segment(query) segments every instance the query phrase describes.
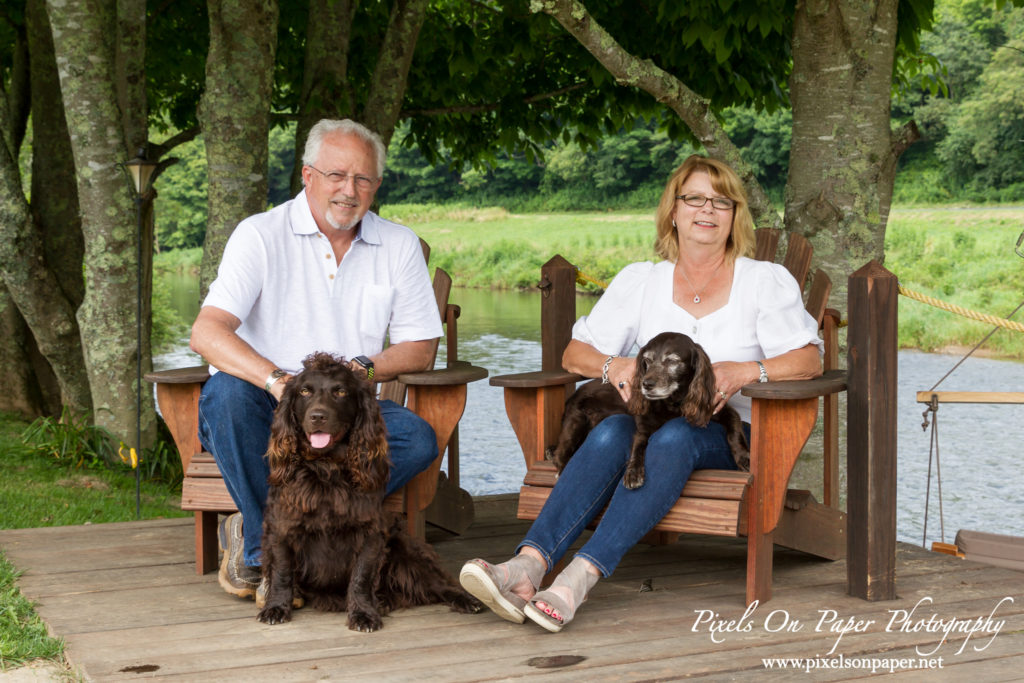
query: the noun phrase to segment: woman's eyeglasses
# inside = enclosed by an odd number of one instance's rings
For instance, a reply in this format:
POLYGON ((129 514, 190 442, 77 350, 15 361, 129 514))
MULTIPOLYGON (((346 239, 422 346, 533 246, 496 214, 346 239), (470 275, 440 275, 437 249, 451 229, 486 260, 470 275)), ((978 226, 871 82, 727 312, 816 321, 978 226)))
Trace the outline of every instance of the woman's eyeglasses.
POLYGON ((735 205, 735 200, 723 197, 708 197, 698 194, 688 194, 684 195, 677 195, 676 199, 682 200, 686 205, 699 208, 704 206, 710 200, 714 209, 725 210, 733 209, 735 205))

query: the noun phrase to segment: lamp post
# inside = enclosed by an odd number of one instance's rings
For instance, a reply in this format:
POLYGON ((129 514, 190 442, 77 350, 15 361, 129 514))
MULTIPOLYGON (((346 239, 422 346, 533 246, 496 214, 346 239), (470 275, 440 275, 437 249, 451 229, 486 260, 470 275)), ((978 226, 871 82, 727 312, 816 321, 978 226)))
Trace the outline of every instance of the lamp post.
MULTIPOLYGON (((158 163, 147 158, 146 149, 143 147, 138 149, 135 157, 124 164, 132 181, 133 198, 136 209, 137 233, 137 322, 136 331, 137 353, 136 382, 136 421, 135 448, 136 458, 140 456, 141 450, 142 339, 142 285, 143 269, 142 265, 143 245, 143 209, 145 198, 149 191, 158 163)), ((134 464, 136 484, 136 517, 141 518, 140 487, 140 473, 137 459, 134 464)))

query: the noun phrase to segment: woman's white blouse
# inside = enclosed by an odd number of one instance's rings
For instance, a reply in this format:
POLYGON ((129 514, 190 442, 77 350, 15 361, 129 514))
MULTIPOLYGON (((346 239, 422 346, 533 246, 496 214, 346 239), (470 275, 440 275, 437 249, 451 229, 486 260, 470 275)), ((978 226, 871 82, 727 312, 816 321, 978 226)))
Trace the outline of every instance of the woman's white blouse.
MULTIPOLYGON (((634 263, 626 267, 615 277, 590 314, 579 319, 573 327, 573 338, 591 345, 604 354, 625 356, 632 354, 660 332, 671 331, 684 333, 701 345, 713 363, 721 361, 750 361, 771 358, 814 342, 823 351, 816 321, 805 311, 800 290, 791 274, 781 265, 742 257, 736 260, 728 303, 715 311, 697 318, 673 302, 673 263, 667 261, 634 263)), ((737 393, 729 400, 744 421, 750 422, 750 399, 737 393)))

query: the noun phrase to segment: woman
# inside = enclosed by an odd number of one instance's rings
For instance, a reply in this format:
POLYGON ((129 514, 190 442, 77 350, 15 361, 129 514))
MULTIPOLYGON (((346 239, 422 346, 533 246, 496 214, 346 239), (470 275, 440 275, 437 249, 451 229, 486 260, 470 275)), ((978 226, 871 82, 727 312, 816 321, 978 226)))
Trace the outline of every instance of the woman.
MULTIPOLYGON (((636 360, 624 355, 664 331, 683 332, 702 345, 712 361, 718 390, 716 412, 728 402, 739 411, 749 435, 750 400, 737 393, 743 385, 759 381, 815 378, 821 374, 821 345, 815 321, 805 312, 799 286, 783 266, 749 259, 754 247, 753 223, 741 182, 733 170, 720 161, 693 154, 673 173, 665 188, 656 215, 656 251, 663 261, 630 264, 618 274, 589 315, 578 320, 563 356, 565 370, 611 382, 627 400, 636 360)), ((632 491, 621 484, 634 428, 632 416, 616 414, 595 426, 560 476, 548 500, 512 559, 496 566, 478 559, 466 563, 459 577, 464 587, 505 619, 522 623, 526 616, 553 633, 566 626, 599 578, 610 576, 625 553, 661 520, 678 498, 693 469, 735 467, 723 427, 714 421, 699 429, 680 417, 669 421, 650 438, 646 454, 646 484, 632 491), (606 511, 591 537, 547 590, 536 592, 540 581, 602 508, 606 511)))

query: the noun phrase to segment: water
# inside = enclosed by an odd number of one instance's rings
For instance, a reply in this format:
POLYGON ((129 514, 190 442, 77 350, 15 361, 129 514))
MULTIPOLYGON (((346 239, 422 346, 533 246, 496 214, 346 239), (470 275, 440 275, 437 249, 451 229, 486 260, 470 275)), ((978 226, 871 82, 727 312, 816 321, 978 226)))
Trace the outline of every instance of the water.
MULTIPOLYGON (((949 543, 960 528, 1024 536, 1024 498, 1018 493, 1020 476, 1010 464, 1024 433, 1024 406, 947 404, 938 409, 945 537, 949 543)), ((488 369, 491 376, 540 369, 540 295, 530 293, 456 289, 451 298, 463 308, 459 323, 459 358, 488 369)), ((953 356, 906 351, 899 352, 897 530, 899 540, 922 543, 929 456, 929 433, 921 430, 923 405, 916 403, 916 391, 930 389, 959 359, 953 356)), ((474 495, 518 491, 525 473, 525 462, 505 413, 502 390, 483 380, 469 384, 466 411, 460 423, 461 486, 474 495)), ((1024 391, 1024 363, 971 357, 938 389, 942 390, 1024 391)), ((184 339, 180 348, 153 359, 157 369, 200 364, 200 359, 188 350, 184 339)), ((937 480, 933 463, 927 544, 941 539, 937 480)), ((183 319, 195 316, 195 294, 180 297, 183 319)), ((576 303, 579 315, 588 312, 596 299, 581 296, 576 303)), ((438 357, 443 360, 446 352, 443 343, 438 357)), ((802 460, 800 468, 813 470, 802 460)))

